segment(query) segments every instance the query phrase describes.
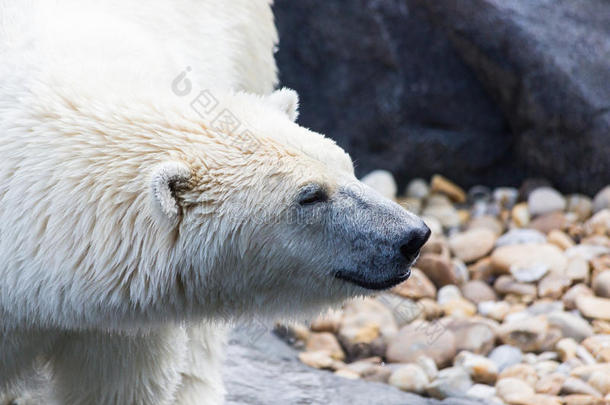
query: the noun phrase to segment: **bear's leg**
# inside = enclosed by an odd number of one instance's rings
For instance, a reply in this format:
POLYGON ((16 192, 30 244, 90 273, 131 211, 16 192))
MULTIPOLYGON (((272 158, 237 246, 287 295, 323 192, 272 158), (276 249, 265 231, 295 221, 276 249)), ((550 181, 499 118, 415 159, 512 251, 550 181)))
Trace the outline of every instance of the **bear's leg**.
POLYGON ((130 335, 99 332, 85 332, 71 335, 61 340, 53 350, 51 364, 54 371, 54 395, 60 405, 166 405, 171 404, 180 381, 180 372, 184 367, 187 339, 185 328, 175 326, 161 329, 156 329, 145 334, 130 335))
POLYGON ((20 332, 12 331, 0 331, 0 404, 13 402, 21 404, 31 402, 25 400, 33 395, 42 393, 46 380, 43 367, 44 355, 49 350, 56 338, 56 334, 50 331, 20 332))
POLYGON ((187 325, 188 345, 187 361, 182 372, 182 382, 176 395, 175 405, 218 405, 223 403, 224 391, 221 373, 221 366, 223 358, 223 347, 225 343, 226 330, 222 326, 200 323, 187 325))

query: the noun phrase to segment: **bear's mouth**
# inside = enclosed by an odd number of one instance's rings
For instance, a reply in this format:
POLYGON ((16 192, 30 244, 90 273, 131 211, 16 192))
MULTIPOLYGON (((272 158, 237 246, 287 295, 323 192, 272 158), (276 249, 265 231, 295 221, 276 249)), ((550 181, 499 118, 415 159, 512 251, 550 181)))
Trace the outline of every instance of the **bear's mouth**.
POLYGON ((335 278, 337 278, 349 282, 366 289, 375 290, 384 290, 395 286, 408 279, 411 273, 410 267, 405 272, 398 275, 383 279, 378 280, 373 278, 365 277, 345 271, 340 270, 335 273, 335 278))

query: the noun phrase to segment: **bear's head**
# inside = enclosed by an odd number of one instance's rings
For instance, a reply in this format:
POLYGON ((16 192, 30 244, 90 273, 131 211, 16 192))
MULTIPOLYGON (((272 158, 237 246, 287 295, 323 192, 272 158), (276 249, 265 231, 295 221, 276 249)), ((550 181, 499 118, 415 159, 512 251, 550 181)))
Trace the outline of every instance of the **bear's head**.
POLYGON ((187 301, 198 303, 203 312, 225 311, 226 315, 300 310, 317 307, 375 290, 387 289, 407 279, 411 266, 430 233, 423 221, 357 180, 350 157, 331 140, 295 124, 298 100, 295 91, 283 89, 265 97, 237 93, 221 99, 209 92, 196 108, 206 105, 210 111, 209 118, 202 115, 206 132, 191 152, 160 162, 153 168, 150 180, 150 197, 158 226, 167 228, 175 239, 173 254, 183 258, 178 279, 187 301))

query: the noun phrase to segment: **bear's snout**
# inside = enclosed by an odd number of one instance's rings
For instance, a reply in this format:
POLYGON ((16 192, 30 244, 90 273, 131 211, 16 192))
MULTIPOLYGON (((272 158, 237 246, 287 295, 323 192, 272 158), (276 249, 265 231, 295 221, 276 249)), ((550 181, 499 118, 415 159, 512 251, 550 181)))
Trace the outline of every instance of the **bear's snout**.
POLYGON ((423 222, 420 226, 408 229, 400 242, 398 250, 400 255, 409 262, 413 262, 419 254, 420 250, 430 237, 431 231, 423 222))

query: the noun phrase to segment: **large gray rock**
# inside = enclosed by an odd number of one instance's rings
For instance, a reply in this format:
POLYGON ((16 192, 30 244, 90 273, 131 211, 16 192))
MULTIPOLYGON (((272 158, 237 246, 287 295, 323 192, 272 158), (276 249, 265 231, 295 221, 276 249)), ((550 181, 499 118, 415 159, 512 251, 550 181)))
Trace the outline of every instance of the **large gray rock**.
POLYGON ((442 402, 402 392, 390 385, 360 380, 351 380, 336 376, 330 372, 309 368, 298 361, 296 351, 271 333, 255 334, 243 330, 233 335, 227 350, 224 368, 224 376, 227 393, 226 405, 246 404, 252 405, 285 404, 285 405, 300 404, 367 405, 371 404, 400 405, 480 405, 480 402, 463 399, 446 399, 442 402))
POLYGON ((592 194, 610 182, 610 144, 606 138, 610 130, 610 2, 603 0, 574 1, 570 0, 362 0, 350 2, 333 2, 276 0, 275 12, 281 40, 277 57, 282 84, 296 88, 301 94, 301 123, 334 138, 355 157, 359 176, 378 168, 387 169, 396 176, 401 190, 410 177, 426 177, 435 172, 446 173, 461 185, 486 184, 517 184, 527 175, 547 178, 562 191, 580 190, 592 194))

